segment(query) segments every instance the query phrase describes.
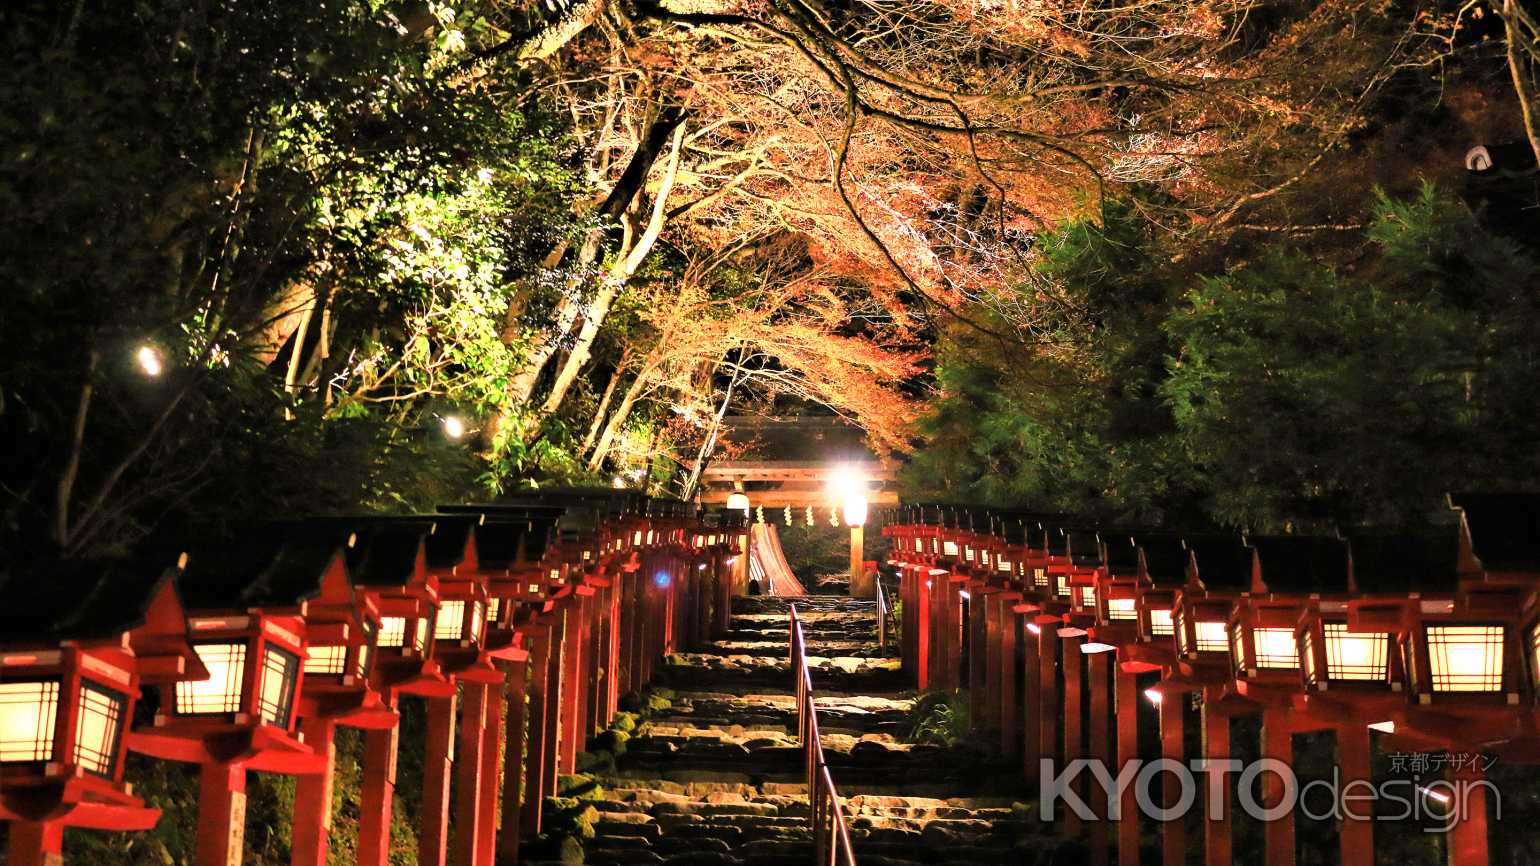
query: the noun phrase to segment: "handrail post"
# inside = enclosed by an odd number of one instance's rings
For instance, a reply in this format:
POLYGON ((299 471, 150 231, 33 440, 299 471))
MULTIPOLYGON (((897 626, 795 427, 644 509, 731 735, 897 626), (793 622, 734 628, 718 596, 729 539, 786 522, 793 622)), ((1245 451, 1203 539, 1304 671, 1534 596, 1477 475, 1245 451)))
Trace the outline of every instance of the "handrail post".
MULTIPOLYGON (((795 605, 790 605, 789 621, 790 667, 795 681, 794 690, 797 719, 797 733, 804 749, 804 766, 809 798, 809 826, 812 837, 815 864, 855 866, 855 860, 844 819, 843 810, 823 753, 810 671, 807 666, 805 649, 806 641, 795 605)), ((882 599, 879 586, 879 632, 881 631, 882 599)))
POLYGON ((880 573, 875 581, 876 593, 878 642, 879 649, 885 653, 887 647, 886 634, 886 627, 888 614, 886 600, 881 580, 880 573))

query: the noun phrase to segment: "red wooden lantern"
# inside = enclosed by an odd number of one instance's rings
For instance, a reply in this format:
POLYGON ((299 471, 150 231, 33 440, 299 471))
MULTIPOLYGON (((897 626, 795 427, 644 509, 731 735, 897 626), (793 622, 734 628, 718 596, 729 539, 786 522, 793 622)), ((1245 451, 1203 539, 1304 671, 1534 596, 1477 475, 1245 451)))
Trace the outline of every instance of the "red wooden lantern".
POLYGON ((1192 561, 1189 580, 1177 594, 1173 611, 1173 626, 1178 654, 1186 662, 1212 666, 1218 664, 1222 671, 1230 665, 1231 643, 1229 625, 1231 610, 1240 594, 1249 590, 1253 582, 1255 566, 1252 550, 1237 536, 1194 536, 1185 540, 1192 561))
POLYGON ((1095 611, 1098 637, 1108 638, 1110 643, 1136 642, 1138 638, 1139 613, 1138 606, 1141 579, 1139 550, 1132 537, 1127 535, 1110 534, 1102 536, 1102 555, 1105 566, 1098 575, 1095 587, 1099 604, 1095 611))
POLYGON ((38 866, 59 854, 64 827, 123 831, 151 829, 161 811, 144 807, 123 779, 126 732, 142 685, 169 684, 205 674, 186 638, 186 621, 173 584, 175 575, 120 562, 54 563, 38 574, 13 574, 0 588, 0 732, 0 820, 11 823, 8 862, 14 866, 38 866))
MULTIPOLYGON (((1341 539, 1310 537, 1254 537, 1249 540, 1254 556, 1253 591, 1236 602, 1230 626, 1232 653, 1237 678, 1254 685, 1289 690, 1298 689, 1305 678, 1306 656, 1301 647, 1310 631, 1311 611, 1320 607, 1312 601, 1327 597, 1348 595, 1352 587, 1347 543, 1341 539)), ((1344 649, 1353 650, 1336 631, 1328 642, 1312 636, 1312 650, 1317 643, 1328 645, 1333 658, 1341 658, 1344 649)))

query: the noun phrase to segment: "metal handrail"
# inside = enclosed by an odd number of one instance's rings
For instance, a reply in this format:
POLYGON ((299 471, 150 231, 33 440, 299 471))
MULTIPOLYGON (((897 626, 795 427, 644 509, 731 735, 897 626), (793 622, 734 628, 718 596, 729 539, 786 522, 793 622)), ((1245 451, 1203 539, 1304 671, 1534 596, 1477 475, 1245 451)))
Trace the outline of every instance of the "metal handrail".
POLYGON ((790 658, 795 681, 798 734, 804 748, 804 763, 809 792, 810 823, 814 844, 814 863, 824 866, 856 866, 843 806, 825 759, 814 700, 812 680, 805 653, 806 641, 795 605, 790 606, 790 658))
POLYGON ((889 613, 880 573, 875 581, 878 640, 879 651, 887 651, 887 624, 889 613))

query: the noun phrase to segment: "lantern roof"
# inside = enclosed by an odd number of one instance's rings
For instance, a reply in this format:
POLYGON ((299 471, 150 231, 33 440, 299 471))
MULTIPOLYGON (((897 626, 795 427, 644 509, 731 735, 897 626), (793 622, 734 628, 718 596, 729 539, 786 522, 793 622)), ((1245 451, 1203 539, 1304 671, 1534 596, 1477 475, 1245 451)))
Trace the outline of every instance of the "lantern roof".
POLYGON ((482 567, 503 569, 522 564, 533 564, 542 560, 549 545, 555 522, 545 518, 522 520, 494 517, 475 527, 477 557, 482 567))
POLYGON ((1061 527, 1046 527, 1046 542, 1049 555, 1053 556, 1066 557, 1070 555, 1069 544, 1069 534, 1061 527))
POLYGON ((347 554, 350 573, 355 585, 368 586, 403 586, 410 583, 416 578, 425 540, 434 529, 430 521, 397 519, 392 521, 365 521, 357 524, 357 541, 347 554))
POLYGON ((474 558, 473 565, 480 565, 480 551, 471 547, 476 538, 475 529, 486 520, 483 515, 469 514, 456 515, 446 514, 434 514, 416 518, 432 523, 432 529, 424 539, 425 555, 428 566, 439 571, 451 570, 465 563, 468 556, 474 558))
POLYGON ((1354 588, 1363 593, 1453 592, 1457 588, 1459 575, 1459 540, 1457 526, 1450 525, 1442 528, 1425 528, 1419 531, 1397 530, 1360 530, 1347 534, 1354 588))
POLYGON ((1250 536, 1246 540, 1253 548, 1262 587, 1265 591, 1295 594, 1325 593, 1336 594, 1350 592, 1351 586, 1347 541, 1339 538, 1316 536, 1250 536))
POLYGON ((1113 576, 1136 576, 1139 572, 1139 548, 1131 534, 1124 532, 1108 531, 1100 534, 1104 549, 1105 564, 1113 576))
POLYGON ((0 571, 0 633, 6 643, 57 643, 63 641, 109 640, 145 624, 152 603, 165 582, 174 581, 176 569, 159 568, 141 559, 116 559, 112 560, 60 560, 40 562, 25 569, 0 571))
POLYGON ((188 549, 187 566, 178 579, 178 587, 187 610, 274 607, 293 607, 319 596, 321 580, 327 568, 342 551, 344 540, 318 533, 289 531, 276 525, 254 526, 232 539, 199 543, 188 549))
POLYGON ((1484 571, 1505 571, 1540 572, 1540 496, 1535 493, 1460 493, 1449 496, 1452 506, 1462 512, 1469 532, 1471 552, 1484 571))
POLYGON ((1101 539, 1095 530, 1085 529, 1068 529, 1065 533, 1068 552, 1074 565, 1090 567, 1102 565, 1104 561, 1101 539))
POLYGON ((1173 533, 1153 531, 1137 531, 1132 534, 1132 540, 1142 558, 1145 571, 1151 582, 1162 585, 1179 585, 1186 582, 1190 555, 1180 536, 1173 533))
POLYGON ((1198 534, 1184 536, 1185 544, 1191 555, 1196 577, 1207 590, 1214 591, 1246 591, 1252 588, 1254 562, 1252 550, 1238 534, 1198 534))

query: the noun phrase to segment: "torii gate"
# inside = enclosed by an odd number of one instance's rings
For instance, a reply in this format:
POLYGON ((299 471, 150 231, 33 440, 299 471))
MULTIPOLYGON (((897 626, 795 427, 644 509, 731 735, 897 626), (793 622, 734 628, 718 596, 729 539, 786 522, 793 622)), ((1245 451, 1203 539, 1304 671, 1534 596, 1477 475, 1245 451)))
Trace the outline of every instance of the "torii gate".
MULTIPOLYGON (((856 598, 875 595, 875 576, 865 567, 864 528, 866 507, 889 507, 898 505, 895 466, 881 459, 866 445, 864 431, 840 418, 809 416, 778 417, 730 416, 722 421, 721 444, 745 451, 744 459, 715 461, 702 471, 700 503, 710 506, 733 506, 735 494, 746 497, 748 509, 835 509, 844 511, 843 519, 850 529, 850 594, 856 598), (858 497, 864 501, 859 510, 849 508, 858 497)), ((734 592, 743 593, 748 589, 748 557, 738 561, 734 576, 734 592)))

